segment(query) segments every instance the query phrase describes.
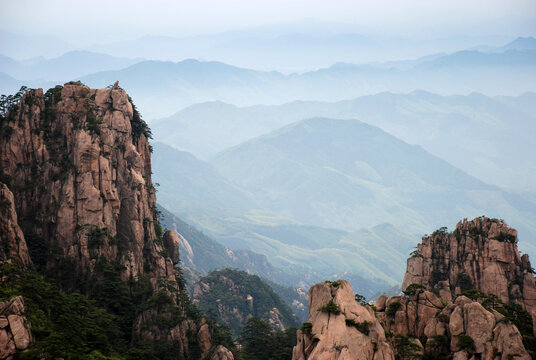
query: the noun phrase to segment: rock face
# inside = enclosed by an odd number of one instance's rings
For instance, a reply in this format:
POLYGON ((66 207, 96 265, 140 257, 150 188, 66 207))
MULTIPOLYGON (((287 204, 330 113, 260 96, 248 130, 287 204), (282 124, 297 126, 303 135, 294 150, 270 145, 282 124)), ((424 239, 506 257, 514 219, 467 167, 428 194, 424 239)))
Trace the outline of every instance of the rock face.
POLYGON ((24 265, 30 264, 30 260, 24 235, 18 224, 17 214, 15 208, 14 199, 13 195, 5 184, 0 183, 0 244, 2 245, 0 248, 0 262, 5 261, 15 261, 24 265))
MULTIPOLYGON (((194 343, 200 350, 200 355, 207 356, 214 347, 211 341, 212 329, 202 320, 188 320, 190 304, 179 272, 175 267, 179 260, 179 239, 174 232, 163 234, 158 219, 155 192, 151 178, 150 146, 148 140, 150 133, 125 91, 117 87, 110 89, 91 89, 79 83, 71 82, 43 93, 42 89, 30 90, 0 120, 2 132, 0 140, 0 227, 2 244, 0 260, 17 262, 24 265, 32 262, 37 269, 56 277, 65 291, 80 290, 80 284, 103 279, 98 265, 111 264, 120 270, 120 276, 123 281, 133 282, 149 280, 153 295, 166 300, 165 305, 149 306, 134 319, 132 332, 134 344, 138 341, 171 341, 179 344, 180 353, 176 356, 189 358, 188 349, 194 343), (168 326, 158 326, 164 319, 168 319, 168 326)), ((11 328, 21 329, 20 322, 9 318, 11 328)), ((17 331, 11 334, 17 345, 17 331)))
POLYGON ((476 288, 487 294, 495 294, 504 302, 514 302, 523 305, 527 310, 536 309, 536 286, 535 279, 532 273, 528 255, 521 256, 517 248, 517 231, 509 227, 501 220, 480 217, 470 221, 465 219, 457 224, 456 228, 451 234, 441 229, 422 239, 422 243, 418 245, 417 250, 407 262, 407 268, 402 287, 403 291, 411 283, 418 283, 438 292, 444 301, 452 301, 453 297, 465 290, 476 288))
POLYGON ((337 281, 337 286, 328 282, 315 285, 309 290, 310 314, 309 321, 298 332, 298 343, 293 352, 293 360, 318 359, 382 359, 392 358, 407 360, 420 358, 466 360, 484 359, 488 360, 532 359, 536 354, 536 339, 533 334, 531 312, 534 308, 534 281, 528 256, 521 257, 517 249, 517 232, 501 221, 482 217, 473 220, 460 222, 451 235, 442 229, 424 238, 414 255, 409 259, 403 285, 404 295, 389 297, 382 294, 375 303, 374 309, 361 306, 354 300, 352 290, 345 281, 337 281), (364 320, 370 322, 368 336, 362 332, 364 320), (464 290, 467 296, 458 295, 464 290))
POLYGON ((5 302, 0 302, 0 359, 12 359, 17 352, 28 349, 33 340, 29 323, 26 318, 25 313, 25 308, 23 299, 19 296, 5 302))
POLYGON ((124 280, 131 276, 146 275, 155 280, 160 276, 166 277, 173 273, 173 262, 159 255, 163 247, 156 243, 155 222, 156 194, 152 185, 149 143, 141 121, 124 90, 94 89, 75 83, 69 83, 64 86, 49 90, 45 95, 41 89, 28 91, 17 107, 9 112, 3 125, 12 128, 9 136, 4 136, 0 141, 0 167, 14 197, 15 207, 34 262, 43 262, 49 269, 57 266, 59 261, 69 258, 76 264, 77 278, 91 276, 97 258, 103 256, 108 262, 119 261, 125 266, 124 280), (47 257, 33 250, 42 244, 61 253, 56 257, 47 257))
POLYGON ((446 358, 447 355, 454 359, 532 359, 524 346, 522 336, 517 327, 496 310, 487 302, 483 302, 488 308, 484 307, 480 302, 461 296, 456 299, 455 303, 447 304, 443 302, 434 294, 421 288, 412 287, 408 296, 395 296, 388 299, 384 308, 376 313, 384 327, 395 352, 399 358, 410 358, 419 354, 423 354, 432 359, 446 358))
POLYGON ((180 260, 179 255, 179 241, 180 243, 179 236, 174 231, 170 230, 166 230, 163 237, 164 246, 168 253, 168 254, 173 262, 173 264, 178 264, 180 260))
POLYGON ((444 301, 451 302, 455 296, 465 290, 476 288, 487 294, 493 294, 499 297, 504 303, 518 303, 533 316, 533 322, 536 326, 536 283, 527 253, 521 256, 517 248, 517 231, 509 227, 501 220, 480 217, 470 221, 464 220, 458 223, 455 230, 450 234, 441 229, 422 239, 422 243, 418 245, 416 252, 407 262, 407 268, 402 287, 403 290, 413 283, 421 284, 432 290, 436 291, 444 301))
POLYGON ((375 316, 371 307, 360 305, 355 299, 355 295, 349 283, 343 279, 332 283, 319 283, 309 289, 309 322, 297 333, 298 341, 293 350, 293 360, 303 360, 307 359, 314 360, 326 359, 337 360, 351 359, 368 360, 380 360, 395 359, 392 349, 387 343, 384 330, 375 316))

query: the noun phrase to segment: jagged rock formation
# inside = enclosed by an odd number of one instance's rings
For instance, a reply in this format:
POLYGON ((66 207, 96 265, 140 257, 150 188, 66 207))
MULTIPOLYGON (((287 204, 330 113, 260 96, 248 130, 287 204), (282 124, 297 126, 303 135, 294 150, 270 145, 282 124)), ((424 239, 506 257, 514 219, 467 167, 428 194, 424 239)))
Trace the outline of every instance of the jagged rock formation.
POLYGON ((26 350, 30 345, 33 340, 30 325, 25 315, 25 308, 23 299, 19 296, 5 302, 0 302, 0 359, 13 359, 13 357, 17 352, 26 350))
POLYGON ((274 330, 283 331, 288 327, 297 325, 297 320, 290 309, 268 284, 256 275, 250 275, 243 271, 232 269, 222 269, 210 273, 206 276, 201 278, 194 286, 193 295, 194 302, 204 311, 213 311, 219 320, 229 326, 232 332, 236 335, 240 334, 242 327, 250 317, 257 316, 267 322, 274 330))
POLYGON ((476 288, 487 294, 493 294, 499 297, 504 303, 518 303, 534 317, 536 326, 536 283, 527 253, 521 256, 517 248, 517 231, 509 227, 501 220, 480 217, 470 221, 465 219, 457 224, 456 228, 452 233, 448 233, 443 229, 438 230, 430 236, 423 237, 422 243, 418 245, 416 252, 407 260, 407 268, 402 287, 403 290, 413 283, 421 284, 432 290, 437 292, 444 301, 451 302, 455 296, 466 290, 476 288))
POLYGON ((414 285, 408 288, 407 295, 391 297, 385 301, 384 305, 378 302, 377 315, 384 327, 395 352, 400 359, 408 359, 420 355, 425 355, 431 359, 519 359, 530 360, 531 356, 524 347, 522 335, 516 326, 506 317, 497 310, 505 311, 504 305, 497 303, 492 303, 483 298, 481 302, 474 301, 464 296, 458 297, 454 303, 448 304, 438 298, 435 294, 414 285))
MULTIPOLYGON (((403 285, 404 295, 388 297, 382 294, 374 304, 374 308, 358 306, 350 291, 342 298, 338 296, 347 284, 342 280, 337 288, 328 283, 317 284, 310 289, 310 323, 305 323, 298 335, 298 344, 294 349, 293 360, 337 359, 345 356, 349 359, 372 359, 369 342, 345 329, 339 319, 367 312, 385 333, 382 357, 377 358, 413 359, 494 360, 528 360, 536 356, 536 343, 531 316, 534 300, 534 278, 527 255, 520 256, 517 247, 517 232, 502 221, 482 217, 469 221, 460 222, 451 235, 443 228, 426 237, 409 260, 403 285), (326 313, 317 309, 332 310, 326 313)), ((364 321, 358 317, 354 322, 364 321)))
POLYGON ((36 268, 54 277, 64 290, 80 290, 90 297, 98 290, 95 286, 115 272, 119 273, 124 286, 133 287, 148 281, 151 296, 133 321, 133 343, 152 341, 165 341, 173 343, 178 350, 177 358, 206 357, 217 347, 210 342, 213 331, 203 318, 191 318, 192 307, 185 291, 181 276, 175 267, 179 260, 179 238, 172 232, 163 233, 158 220, 155 192, 151 179, 150 132, 125 91, 116 87, 112 89, 91 89, 78 82, 71 82, 43 93, 42 89, 26 91, 19 104, 11 106, 8 114, 0 116, 0 186, 2 243, 1 260, 9 258, 23 265, 33 262, 36 268), (196 348, 196 356, 190 354, 193 344, 196 348), (162 326, 162 318, 168 320, 162 326), (24 239, 29 250, 25 250, 24 239))
POLYGON ((318 283, 309 289, 309 323, 305 323, 301 330, 297 332, 298 342, 293 351, 293 360, 303 360, 307 359, 316 360, 324 359, 339 360, 353 359, 368 360, 383 360, 394 359, 393 351, 386 341, 385 332, 377 319, 371 307, 360 305, 355 299, 355 295, 349 283, 343 279, 335 282, 318 283))
POLYGON ((49 257, 42 259, 32 256, 34 262, 44 261, 49 269, 65 258, 73 259, 79 279, 92 273, 97 259, 102 256, 109 262, 119 259, 125 267, 123 278, 147 274, 153 279, 173 273, 173 262, 158 255, 163 247, 156 243, 155 222, 155 192, 151 182, 151 171, 149 143, 141 122, 124 90, 92 89, 76 83, 69 83, 62 87, 51 89, 45 95, 41 89, 27 91, 19 105, 8 113, 3 125, 11 129, 10 134, 0 139, 0 166, 10 189, 13 193, 21 227, 25 234, 32 254, 37 242, 61 252, 59 258, 49 257))

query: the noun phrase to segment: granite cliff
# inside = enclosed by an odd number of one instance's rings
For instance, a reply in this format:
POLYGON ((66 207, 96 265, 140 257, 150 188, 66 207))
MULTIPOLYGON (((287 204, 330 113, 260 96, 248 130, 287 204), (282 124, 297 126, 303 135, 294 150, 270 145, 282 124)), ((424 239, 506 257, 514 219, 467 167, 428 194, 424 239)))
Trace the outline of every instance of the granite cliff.
POLYGON ((470 221, 462 220, 451 234, 443 228, 424 238, 408 260, 406 273, 403 283, 403 295, 388 297, 383 295, 372 305, 360 305, 344 281, 337 281, 337 287, 327 283, 317 284, 309 290, 310 312, 309 320, 298 334, 298 344, 294 349, 293 359, 443 359, 468 360, 487 359, 491 360, 532 359, 536 353, 536 340, 533 327, 535 290, 535 278, 527 255, 521 256, 517 248, 517 231, 508 227, 502 220, 480 217, 470 221), (384 336, 373 340, 368 337, 371 326, 384 336), (353 322, 349 321, 348 314, 359 315, 353 322), (346 319, 346 325, 338 319, 346 319), (356 334, 352 326, 361 332, 356 334), (366 320, 362 314, 369 314, 366 320), (365 327, 365 320, 370 323, 365 327))
POLYGON ((519 304, 536 318, 536 284, 533 270, 527 254, 521 256, 517 248, 517 231, 509 227, 504 221, 482 217, 469 221, 465 219, 459 222, 453 232, 449 233, 443 228, 423 238, 417 249, 407 261, 407 267, 402 286, 403 290, 413 283, 420 284, 437 293, 445 301, 449 302, 464 291, 472 289, 478 289, 487 294, 495 294, 502 302, 519 304))
POLYGON ((117 86, 105 89, 91 89, 78 82, 71 82, 43 93, 42 89, 28 90, 17 103, 9 104, 9 111, 0 116, 0 187, 2 244, 0 259, 5 263, 13 263, 45 275, 67 293, 77 290, 120 319, 125 340, 135 347, 166 343, 177 359, 227 356, 227 352, 212 341, 217 334, 217 327, 199 314, 186 294, 182 277, 176 266, 179 260, 179 237, 172 231, 163 232, 158 219, 155 191, 151 178, 150 132, 126 92, 117 86))

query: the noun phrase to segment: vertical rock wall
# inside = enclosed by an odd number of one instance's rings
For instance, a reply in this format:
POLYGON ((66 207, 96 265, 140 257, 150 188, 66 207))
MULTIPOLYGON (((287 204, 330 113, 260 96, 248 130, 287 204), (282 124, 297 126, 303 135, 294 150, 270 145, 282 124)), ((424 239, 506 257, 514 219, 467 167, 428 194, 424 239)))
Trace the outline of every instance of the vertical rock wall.
MULTIPOLYGON (((163 234, 157 218, 155 190, 151 178, 149 131, 124 90, 115 87, 111 89, 91 89, 77 82, 71 82, 43 93, 42 89, 30 90, 0 120, 0 225, 2 245, 0 260, 15 261, 24 265, 31 263, 39 270, 57 278, 64 290, 87 291, 86 284, 101 280, 99 264, 109 264, 120 271, 120 275, 125 284, 132 284, 147 278, 152 286, 152 302, 146 303, 133 321, 132 342, 171 342, 177 345, 179 358, 191 358, 193 346, 200 357, 208 356, 215 348, 211 342, 213 330, 192 307, 187 295, 179 272, 175 267, 179 260, 178 237, 172 231, 163 234)), ((220 348, 218 353, 229 358, 228 354, 220 348)))
POLYGON ((92 89, 76 83, 68 83, 62 88, 51 89, 45 95, 41 89, 28 91, 18 106, 10 112, 2 125, 11 128, 10 134, 0 139, 0 166, 14 197, 19 220, 35 262, 52 267, 65 258, 73 259, 79 278, 91 274, 96 260, 102 256, 110 262, 118 261, 125 266, 124 278, 146 274, 153 278, 169 275, 172 270, 172 261, 159 255, 162 249, 155 233, 155 193, 152 185, 149 145, 145 134, 132 125, 140 125, 125 91, 120 89, 92 89))

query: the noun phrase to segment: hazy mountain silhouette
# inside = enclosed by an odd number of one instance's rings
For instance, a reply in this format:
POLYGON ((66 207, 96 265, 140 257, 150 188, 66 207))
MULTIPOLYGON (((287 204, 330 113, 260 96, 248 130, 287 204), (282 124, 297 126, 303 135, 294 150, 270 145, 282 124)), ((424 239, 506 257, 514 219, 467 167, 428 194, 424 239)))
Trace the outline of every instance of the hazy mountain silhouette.
POLYGON ((536 214, 535 204, 480 181, 427 152, 420 147, 410 145, 375 127, 356 120, 336 120, 316 118, 298 122, 231 148, 215 156, 211 161, 224 176, 251 192, 263 207, 276 213, 306 224, 351 230, 387 222, 409 233, 422 233, 446 224, 454 224, 459 218, 484 213, 500 218, 507 218, 518 227, 528 243, 536 232, 534 221, 536 214))
POLYGON ((113 70, 119 70, 143 60, 139 58, 135 59, 119 58, 108 55, 86 51, 72 51, 64 54, 59 57, 50 59, 40 58, 34 59, 30 61, 17 61, 5 56, 0 56, 0 68, 4 72, 15 78, 26 81, 40 79, 51 81, 57 80, 61 82, 72 80, 78 80, 77 77, 100 71, 113 70))
POLYGON ((536 161, 532 155, 536 150, 536 146, 531 135, 536 132, 536 94, 529 93, 516 97, 489 97, 476 93, 465 96, 442 96, 422 91, 416 91, 409 94, 382 93, 338 102, 311 102, 299 101, 276 106, 261 105, 246 107, 239 107, 219 102, 210 102, 193 105, 167 118, 156 121, 151 125, 156 139, 190 152, 201 158, 206 159, 223 150, 296 121, 315 116, 323 116, 335 118, 355 118, 376 126, 411 144, 419 144, 428 151, 474 176, 499 186, 521 189, 534 187, 532 179, 536 169, 536 161))

